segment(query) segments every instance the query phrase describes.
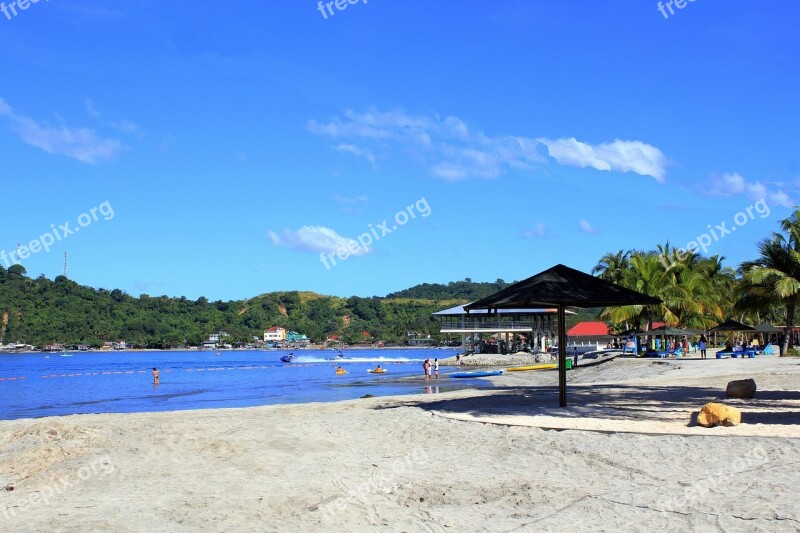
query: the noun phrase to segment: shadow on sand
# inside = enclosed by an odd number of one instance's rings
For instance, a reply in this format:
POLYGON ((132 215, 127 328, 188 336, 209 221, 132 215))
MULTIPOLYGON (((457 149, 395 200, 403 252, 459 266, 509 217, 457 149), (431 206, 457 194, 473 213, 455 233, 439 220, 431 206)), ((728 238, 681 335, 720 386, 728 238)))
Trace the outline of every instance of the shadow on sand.
POLYGON ((718 388, 696 387, 676 387, 616 385, 570 385, 568 393, 568 405, 565 409, 558 406, 558 388, 549 386, 539 387, 499 388, 493 393, 467 398, 446 399, 438 401, 405 402, 401 405, 380 406, 375 409, 389 409, 404 406, 415 406, 426 411, 435 411, 448 414, 464 414, 476 417, 489 416, 527 416, 542 415, 572 418, 590 417, 617 420, 648 421, 685 420, 688 426, 696 426, 696 414, 703 405, 709 402, 720 402, 742 409, 744 424, 800 424, 800 393, 793 391, 759 391, 753 399, 745 400, 725 398, 725 391, 718 388))

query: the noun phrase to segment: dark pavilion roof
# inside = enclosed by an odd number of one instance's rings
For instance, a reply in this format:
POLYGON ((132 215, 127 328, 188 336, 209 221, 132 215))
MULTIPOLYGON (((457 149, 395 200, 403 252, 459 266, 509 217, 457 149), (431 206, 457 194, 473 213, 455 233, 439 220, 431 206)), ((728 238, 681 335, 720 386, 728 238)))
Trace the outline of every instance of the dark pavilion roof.
POLYGON ((508 287, 488 297, 469 304, 465 308, 469 311, 482 308, 486 309, 565 306, 586 308, 593 307, 606 307, 636 305, 653 305, 661 303, 659 299, 631 290, 560 264, 508 287))

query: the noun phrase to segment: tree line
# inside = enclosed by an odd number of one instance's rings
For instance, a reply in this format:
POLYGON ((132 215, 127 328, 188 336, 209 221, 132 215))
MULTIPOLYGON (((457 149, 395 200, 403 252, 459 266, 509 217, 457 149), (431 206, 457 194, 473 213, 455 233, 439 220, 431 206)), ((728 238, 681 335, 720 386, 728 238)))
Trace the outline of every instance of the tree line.
MULTIPOLYGON (((252 342, 254 337, 262 338, 265 328, 277 326, 300 332, 319 344, 334 334, 347 343, 386 341, 392 343, 403 343, 410 331, 440 339, 439 326, 432 313, 457 303, 450 295, 465 290, 460 281, 458 291, 437 291, 438 298, 412 297, 413 289, 402 297, 338 297, 298 291, 269 293, 251 299, 232 301, 209 301, 205 296, 193 301, 184 297, 151 296, 144 294, 136 298, 118 289, 110 290, 83 286, 61 275, 51 280, 42 275, 32 280, 21 265, 13 265, 7 269, 0 266, 0 337, 4 343, 18 342, 40 346, 55 344, 101 346, 104 342, 124 340, 129 346, 164 348, 198 345, 212 333, 223 331, 229 334, 228 342, 252 342)), ((489 289, 484 287, 476 290, 481 293, 489 289)))
POLYGON ((784 330, 781 346, 781 354, 787 354, 800 293, 800 211, 796 211, 788 218, 780 221, 778 230, 757 245, 758 256, 741 264, 736 268, 724 265, 724 256, 703 257, 696 253, 677 250, 667 243, 649 251, 633 250, 621 250, 605 254, 593 269, 592 273, 604 279, 662 300, 662 304, 649 306, 629 306, 602 310, 599 317, 620 328, 651 326, 654 321, 662 321, 669 324, 704 330, 711 328, 729 317, 751 325, 766 322, 783 326, 784 330))

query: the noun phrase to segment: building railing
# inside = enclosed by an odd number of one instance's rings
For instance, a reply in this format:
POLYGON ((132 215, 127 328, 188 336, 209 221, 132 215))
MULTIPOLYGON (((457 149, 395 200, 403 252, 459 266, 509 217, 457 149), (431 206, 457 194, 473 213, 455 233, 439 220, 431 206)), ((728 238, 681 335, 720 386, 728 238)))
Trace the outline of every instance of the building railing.
POLYGON ((456 330, 469 330, 494 329, 510 331, 517 330, 530 330, 532 327, 532 323, 528 321, 514 321, 492 320, 457 320, 449 321, 445 320, 441 325, 441 331, 456 330))

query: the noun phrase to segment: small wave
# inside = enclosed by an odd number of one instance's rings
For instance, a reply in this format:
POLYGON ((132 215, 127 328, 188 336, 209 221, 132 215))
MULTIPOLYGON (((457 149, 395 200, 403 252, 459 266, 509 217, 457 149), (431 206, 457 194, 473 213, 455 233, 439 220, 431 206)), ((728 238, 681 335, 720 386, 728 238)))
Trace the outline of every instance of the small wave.
POLYGON ((343 357, 343 358, 332 357, 328 358, 323 358, 311 356, 295 356, 293 362, 298 363, 388 363, 396 363, 419 362, 425 361, 422 359, 415 359, 403 357, 378 357, 356 358, 343 357))

